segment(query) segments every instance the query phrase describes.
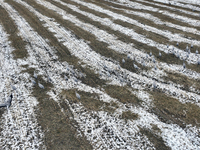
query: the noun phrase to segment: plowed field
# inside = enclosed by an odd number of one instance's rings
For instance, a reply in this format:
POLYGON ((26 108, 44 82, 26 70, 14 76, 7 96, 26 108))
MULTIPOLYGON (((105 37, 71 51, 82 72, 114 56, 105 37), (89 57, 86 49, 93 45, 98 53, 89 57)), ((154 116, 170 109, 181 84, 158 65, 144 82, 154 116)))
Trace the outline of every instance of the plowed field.
POLYGON ((0 0, 0 104, 5 103, 11 93, 13 94, 12 105, 8 107, 0 108, 0 149, 5 150, 15 149, 80 150, 96 149, 131 150, 145 150, 149 149, 166 150, 200 150, 200 144, 200 13, 200 2, 193 0, 0 0))

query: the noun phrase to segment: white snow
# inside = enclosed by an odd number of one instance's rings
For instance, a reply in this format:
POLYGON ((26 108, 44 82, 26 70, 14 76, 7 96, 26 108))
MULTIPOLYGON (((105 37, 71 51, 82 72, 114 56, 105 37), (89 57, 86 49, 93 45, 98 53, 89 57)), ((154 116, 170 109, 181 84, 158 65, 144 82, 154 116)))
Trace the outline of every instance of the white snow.
POLYGON ((21 73, 22 67, 19 66, 23 65, 23 61, 14 60, 12 54, 11 54, 14 49, 10 46, 10 42, 8 40, 8 36, 3 29, 0 24, 0 50, 1 48, 0 55, 0 61, 1 65, 0 70, 0 83, 1 81, 0 87, 1 103, 13 92, 13 98, 12 102, 11 107, 4 111, 4 113, 1 119, 0 125, 2 129, 0 136, 0 147, 3 149, 14 149, 27 148, 36 149, 42 146, 45 150, 45 146, 43 144, 43 139, 44 135, 37 123, 36 116, 34 113, 34 107, 37 106, 37 100, 31 96, 31 91, 32 86, 29 80, 30 76, 26 73, 21 73), (15 84, 16 90, 15 92, 11 87, 10 84, 15 84))

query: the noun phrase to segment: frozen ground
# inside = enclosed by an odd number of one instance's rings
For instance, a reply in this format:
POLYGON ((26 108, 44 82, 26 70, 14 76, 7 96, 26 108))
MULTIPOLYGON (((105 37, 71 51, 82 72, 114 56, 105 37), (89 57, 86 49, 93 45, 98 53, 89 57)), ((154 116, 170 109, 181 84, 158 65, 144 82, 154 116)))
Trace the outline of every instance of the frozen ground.
POLYGON ((4 103, 12 92, 13 96, 12 105, 8 108, 0 108, 0 149, 131 149, 147 149, 200 150, 200 56, 199 52, 200 40, 199 2, 190 0, 169 0, 104 0, 100 1, 92 0, 0 0, 0 14, 5 14, 0 17, 0 103, 4 103))

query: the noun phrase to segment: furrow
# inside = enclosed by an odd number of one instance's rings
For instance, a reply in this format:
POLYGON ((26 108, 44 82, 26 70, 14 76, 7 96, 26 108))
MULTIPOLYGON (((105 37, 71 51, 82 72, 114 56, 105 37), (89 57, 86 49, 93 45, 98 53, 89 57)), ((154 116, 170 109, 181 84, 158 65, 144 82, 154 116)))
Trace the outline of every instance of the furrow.
POLYGON ((6 11, 0 6, 0 13, 1 13, 0 17, 0 21, 4 27, 4 28, 9 35, 9 40, 11 41, 12 45, 15 49, 16 50, 11 53, 13 53, 15 58, 23 58, 27 56, 27 52, 25 48, 26 43, 20 38, 21 37, 16 34, 18 34, 18 30, 16 26, 6 11))
MULTIPOLYGON (((169 10, 162 7, 158 7, 158 8, 157 12, 164 15, 175 19, 186 23, 189 25, 191 25, 197 27, 199 26, 199 16, 200 15, 196 14, 196 17, 187 15, 184 15, 182 12, 178 13, 178 11, 169 11, 169 10)), ((148 6, 149 2, 146 2, 145 0, 145 4, 143 3, 142 2, 144 1, 136 1, 139 3, 142 3, 142 5, 145 7, 148 6)), ((136 3, 132 1, 125 1, 128 3, 132 5, 133 5, 136 3)), ((155 9, 157 7, 153 5, 151 5, 149 6, 155 9)), ((188 12, 187 13, 188 15, 188 12)))
MULTIPOLYGON (((51 62, 51 60, 48 56, 47 59, 46 57, 44 58, 40 55, 39 56, 40 58, 35 58, 39 55, 36 55, 37 54, 41 54, 42 53, 47 56, 49 55, 44 51, 46 50, 42 49, 38 49, 40 48, 33 46, 35 45, 33 41, 37 42, 41 46, 46 43, 44 42, 40 42, 42 39, 38 36, 34 37, 29 37, 29 38, 31 42, 30 42, 34 49, 36 49, 35 53, 37 53, 35 54, 28 48, 28 51, 31 57, 28 61, 30 62, 27 64, 33 64, 34 61, 38 59, 43 61, 43 63, 48 63, 46 62, 51 62)), ((55 84, 56 88, 55 88, 57 92, 62 89, 69 89, 71 85, 72 87, 74 86, 69 83, 74 84, 72 79, 71 81, 67 83, 68 86, 65 85, 67 84, 61 85, 66 81, 54 81, 56 80, 55 76, 57 75, 52 71, 49 70, 51 69, 47 67, 50 65, 51 67, 53 65, 50 63, 49 64, 48 66, 46 66, 47 71, 48 69, 49 71, 48 73, 50 77, 51 78, 53 83, 59 83, 57 84, 59 85, 55 84), (58 84, 60 83, 62 83, 62 84, 58 84)), ((61 65, 57 62, 56 64, 54 61, 54 67, 61 70, 65 70, 66 69, 60 67, 66 67, 61 65), (57 65, 59 66, 56 66, 57 65)), ((43 74, 39 64, 34 64, 39 66, 39 68, 38 68, 35 66, 37 68, 37 72, 38 70, 41 76, 43 74)), ((82 87, 80 86, 79 85, 79 90, 86 90, 89 88, 86 86, 82 87)), ((24 21, 29 29, 33 35, 35 35, 34 31, 29 27, 28 26, 28 24, 23 20, 24 21)), ((15 16, 15 19, 19 21, 19 18, 15 16)), ((107 99, 103 97, 102 97, 105 101, 107 99)), ((37 94, 41 92, 39 91, 37 91, 37 94)), ((48 139, 50 138, 46 137, 44 137, 48 139)), ((40 112, 43 112, 41 109, 40 112)), ((52 101, 47 102, 49 103, 52 101)), ((22 35, 23 37, 25 36, 23 35, 22 35)), ((45 88, 47 88, 46 85, 45 88)), ((63 140, 60 141, 63 142, 63 140)), ((60 118, 59 115, 58 117, 60 118)), ((14 11, 13 9, 12 11, 14 11)), ((29 33, 28 31, 27 33, 29 33)), ((50 48, 49 50, 51 50, 50 48)), ((50 94, 52 94, 51 92, 50 94)), ((52 113, 51 115, 53 115, 52 113)), ((52 136, 54 136, 53 134, 52 136)), ((58 77, 57 78, 58 80, 58 77)))
MULTIPOLYGON (((86 14, 84 15, 91 16, 90 18, 94 17, 93 18, 93 20, 98 21, 99 21, 103 24, 106 24, 104 23, 105 21, 104 20, 91 14, 88 13, 82 12, 86 14)), ((119 47, 121 47, 121 44, 116 43, 115 45, 118 44, 117 48, 118 46, 117 50, 118 48, 120 52, 121 51, 122 53, 122 51, 119 47)), ((157 53, 153 51, 152 51, 155 56, 157 55, 157 53)), ((126 47, 126 51, 129 49, 133 49, 130 47, 131 48, 126 47)), ((196 66, 191 67, 194 69, 197 69, 198 70, 196 66)), ((114 45, 112 43, 114 42, 111 42, 107 44, 112 45, 114 45)), ((171 60, 167 63, 172 63, 172 60, 171 60)), ((75 9, 77 11, 77 8, 76 7, 72 8, 75 9)), ((164 61, 161 59, 159 59, 159 57, 157 58, 161 61, 164 61)), ((144 49, 142 48, 146 49, 145 48, 147 49, 147 47, 144 48, 144 47, 141 48, 144 49)), ((166 58, 169 58, 169 56, 166 56, 166 58)), ((110 42, 106 40, 108 39, 104 40, 108 42, 110 42)), ((78 10, 80 12, 81 12, 83 11, 78 10)), ((167 66, 167 65, 162 64, 165 66, 167 66)), ((131 51, 132 55, 135 55, 132 53, 131 51)), ((180 67, 178 70, 180 71, 180 67)), ((135 52, 134 53, 137 51, 135 50, 134 49, 135 52)), ((94 31, 93 34, 95 34, 94 31)), ((175 65, 174 67, 176 68, 175 65)), ((184 72, 186 73, 185 70, 184 72)), ((123 47, 122 49, 124 49, 123 47)), ((168 68, 170 67, 166 67, 168 68)), ((165 60, 166 62, 166 59, 165 60)))
MULTIPOLYGON (((139 22, 145 25, 150 25, 148 26, 154 27, 165 32, 168 31, 174 34, 178 34, 182 37, 189 39, 194 39, 198 40, 199 39, 198 30, 193 27, 187 27, 182 25, 175 24, 171 22, 169 24, 169 20, 172 21, 172 19, 166 19, 166 16, 160 17, 163 15, 157 15, 157 13, 151 14, 151 12, 142 10, 142 11, 137 9, 133 9, 133 7, 129 8, 131 9, 121 8, 118 4, 117 6, 113 6, 113 3, 112 3, 105 1, 109 4, 108 5, 104 5, 101 3, 97 3, 97 5, 113 11, 118 14, 123 14, 123 15, 138 21, 139 22), (151 15, 155 15, 152 20, 146 16, 150 16, 151 15), (155 18, 160 19, 155 21, 155 18), (144 15, 141 15, 145 13, 145 17, 144 19, 144 15), (164 22, 164 24, 161 24, 161 22, 164 22), (187 31, 188 29, 188 33, 187 31)), ((141 28, 144 31, 140 31, 139 29, 139 33, 144 35, 145 36, 150 37, 154 40, 155 39, 164 42, 162 43, 167 43, 165 42, 167 38, 162 38, 164 37, 160 35, 159 39, 158 37, 157 39, 158 34, 146 31, 141 28)), ((125 22, 120 24, 125 25, 128 27, 133 28, 137 33, 138 27, 134 25, 130 25, 132 24, 125 22)), ((185 49, 188 43, 179 43, 179 46, 177 46, 181 49, 185 49)), ((176 45, 176 43, 174 42, 168 41, 167 40, 168 44, 176 45)), ((192 49, 190 50, 194 52, 195 52, 197 47, 196 47, 192 49)), ((122 21, 118 20, 114 22, 117 23, 122 21)))
POLYGON ((75 117, 75 119, 80 125, 80 129, 85 133, 87 138, 92 142, 96 144, 94 148, 95 149, 99 149, 98 147, 100 146, 100 149, 139 149, 142 147, 144 149, 148 148, 155 149, 146 136, 141 134, 138 127, 132 124, 134 124, 134 123, 130 121, 129 123, 125 123, 124 121, 117 118, 115 119, 111 116, 105 112, 102 111, 98 112, 93 112, 93 114, 85 110, 85 108, 80 104, 71 104, 67 101, 68 104, 75 117), (141 140, 134 140, 138 138, 141 140), (109 122, 105 121, 109 119, 109 122), (92 130, 92 132, 88 131, 92 130), (104 133, 109 132, 106 134, 104 133), (132 130, 129 129, 131 128, 132 130))
MULTIPOLYGON (((44 15, 48 15, 48 17, 53 17, 58 23, 63 25, 66 28, 73 31, 73 33, 84 39, 93 49, 95 51, 106 57, 112 61, 116 63, 118 63, 123 67, 131 71, 135 72, 141 70, 137 70, 134 68, 133 61, 130 60, 133 58, 125 60, 128 63, 124 64, 123 65, 122 60, 123 58, 127 59, 126 58, 129 53, 127 51, 125 54, 120 51, 120 50, 116 52, 109 48, 107 42, 106 44, 106 40, 96 40, 96 38, 93 34, 93 32, 91 33, 90 31, 86 30, 86 31, 80 26, 75 26, 74 23, 69 20, 63 20, 61 15, 59 18, 55 16, 53 11, 47 9, 47 8, 42 8, 44 7, 36 3, 37 7, 34 7, 38 10, 44 15), (45 12, 50 11, 48 12, 52 14, 50 15, 49 15, 45 12), (45 9, 47 10, 46 11, 42 11, 45 9)), ((145 69, 145 66, 140 65, 137 60, 134 62, 140 69, 140 67, 144 69, 145 69)), ((105 32, 106 34, 105 39, 107 35, 108 36, 111 37, 112 35, 112 39, 117 39, 117 37, 110 34, 110 35, 105 32)), ((121 42, 123 47, 126 46, 123 42, 121 42)), ((83 18, 82 18, 82 20, 87 20, 83 18)), ((101 32, 104 32, 102 29, 101 32)), ((31 3, 27 1, 29 4, 31 3)), ((124 36, 121 37, 125 38, 124 36)), ((65 5, 64 7, 66 8, 65 5)), ((119 42, 121 41, 116 41, 119 42)))
MULTIPOLYGON (((40 21, 40 18, 35 17, 31 12, 27 12, 27 14, 24 14, 23 11, 24 8, 20 6, 18 4, 18 7, 21 7, 19 10, 23 16, 24 17, 29 21, 31 26, 44 38, 42 39, 46 39, 46 40, 50 46, 54 48, 57 51, 55 52, 57 55, 59 60, 62 61, 66 61, 71 65, 73 65, 75 69, 77 69, 87 76, 85 78, 81 77, 77 77, 80 79, 85 83, 96 87, 100 85, 104 84, 105 81, 99 79, 98 74, 94 74, 94 72, 88 68, 87 67, 82 67, 83 63, 81 66, 78 62, 79 61, 76 57, 72 56, 70 52, 68 50, 62 43, 62 41, 60 41, 60 39, 55 38, 47 29, 42 26, 42 21, 40 21)), ((48 52, 49 47, 42 47, 45 48, 48 52)), ((54 57, 54 54, 52 54, 51 57, 54 57)), ((58 16, 56 15, 55 15, 56 17, 58 16)), ((58 58, 53 58, 56 59, 58 58)), ((25 9, 24 11, 26 11, 25 9)))
MULTIPOLYGON (((113 42, 115 42, 114 46, 115 45, 119 45, 117 47, 120 47, 124 45, 123 43, 121 44, 118 43, 121 41, 115 41, 117 42, 113 41, 113 39, 110 43, 111 43, 111 46, 113 42)), ((125 44, 125 47, 119 48, 118 49, 120 50, 118 51, 125 50, 125 48, 127 52, 128 49, 132 49, 131 46, 131 45, 127 47, 125 44), (128 48, 129 47, 131 48, 128 48)), ((106 41, 109 42, 107 38, 104 40, 102 41, 106 41)), ((134 54, 136 52, 134 49, 134 54)), ((92 32, 92 33, 96 34, 95 33, 95 32, 92 32)), ((89 31, 90 33, 91 31, 90 29, 89 31)), ((106 35, 105 31, 104 34, 105 35, 106 35)), ((89 27, 88 24, 87 27, 89 27)), ((179 71, 181 70, 179 69, 178 69, 179 71)), ((189 75, 188 72, 187 75, 189 75)), ((190 77, 192 75, 191 73, 190 77)), ((196 75, 192 76, 195 77, 195 76, 196 75)), ((112 35, 107 35, 110 36, 112 35)), ((132 51, 131 53, 133 54, 132 51)), ((185 70, 184 72, 186 73, 185 70)), ((94 28, 93 26, 92 28, 94 28)), ((115 38, 114 36, 113 38, 115 38)), ((139 55, 141 55, 140 53, 139 55)), ((167 68, 169 68, 168 66, 167 68)), ((82 25, 81 26, 82 28, 82 25)), ((101 32, 102 32, 102 31, 101 30, 101 32)), ((101 37, 102 39, 102 36, 101 37)), ((137 60, 137 59, 136 58, 136 60, 137 60)), ((163 65, 164 65, 164 64, 163 63, 163 65)), ((195 74, 196 74, 196 73, 195 72, 195 74)))

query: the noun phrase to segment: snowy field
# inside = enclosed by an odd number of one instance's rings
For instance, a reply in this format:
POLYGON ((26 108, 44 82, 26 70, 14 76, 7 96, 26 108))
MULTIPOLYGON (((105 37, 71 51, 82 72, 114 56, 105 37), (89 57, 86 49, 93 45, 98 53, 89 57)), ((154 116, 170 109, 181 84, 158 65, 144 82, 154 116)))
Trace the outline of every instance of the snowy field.
POLYGON ((4 104, 12 93, 13 97, 11 107, 0 107, 0 149, 7 150, 35 149, 72 150, 92 149, 99 150, 103 149, 124 150, 150 150, 154 149, 163 150, 200 150, 200 36, 200 2, 196 0, 0 0, 0 104, 4 104))

